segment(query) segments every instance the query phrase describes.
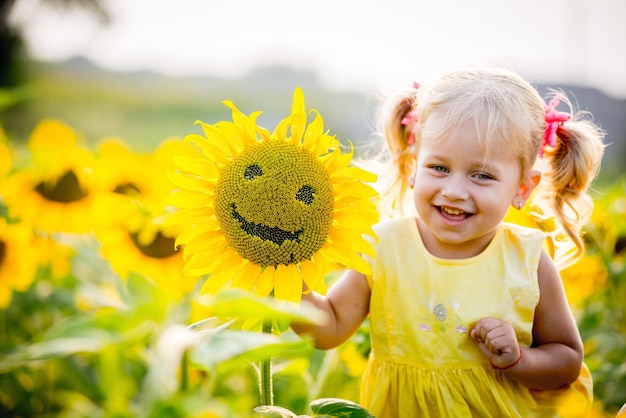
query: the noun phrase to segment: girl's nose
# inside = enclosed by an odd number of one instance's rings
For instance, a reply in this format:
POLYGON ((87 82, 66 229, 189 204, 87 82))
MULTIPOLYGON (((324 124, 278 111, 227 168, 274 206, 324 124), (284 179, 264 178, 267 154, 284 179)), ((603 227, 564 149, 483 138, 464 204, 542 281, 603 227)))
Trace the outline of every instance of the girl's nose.
POLYGON ((444 197, 451 200, 466 200, 469 196, 468 190, 463 181, 456 179, 450 178, 443 186, 441 192, 444 197))

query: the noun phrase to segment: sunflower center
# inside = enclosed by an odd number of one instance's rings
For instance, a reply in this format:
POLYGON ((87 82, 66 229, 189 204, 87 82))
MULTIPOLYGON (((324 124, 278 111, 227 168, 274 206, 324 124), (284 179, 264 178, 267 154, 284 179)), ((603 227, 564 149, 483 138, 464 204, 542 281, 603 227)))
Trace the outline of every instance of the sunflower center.
POLYGON ((333 203, 332 184, 327 170, 317 157, 299 145, 286 141, 269 140, 262 141, 245 149, 228 164, 224 168, 217 181, 215 198, 216 216, 228 242, 243 257, 259 265, 266 266, 296 264, 305 259, 310 259, 315 252, 319 250, 327 239, 333 219, 333 203))
POLYGON ((0 266, 2 266, 4 260, 6 255, 6 244, 4 241, 0 240, 0 266))
POLYGON ((129 182, 126 183, 122 183, 117 185, 113 191, 113 193, 119 194, 127 196, 136 196, 140 194, 140 190, 136 184, 129 182))
POLYGON ((80 185, 79 179, 73 171, 69 170, 58 179, 55 184, 52 185, 44 182, 39 183, 34 189, 42 196, 48 200, 63 203, 71 203, 82 199, 86 197, 87 193, 83 191, 80 185))
POLYGON ((138 233, 129 233, 131 239, 133 243, 142 254, 148 257, 160 259, 170 257, 176 254, 178 252, 175 248, 175 240, 165 236, 159 231, 151 242, 145 245, 140 242, 138 233))

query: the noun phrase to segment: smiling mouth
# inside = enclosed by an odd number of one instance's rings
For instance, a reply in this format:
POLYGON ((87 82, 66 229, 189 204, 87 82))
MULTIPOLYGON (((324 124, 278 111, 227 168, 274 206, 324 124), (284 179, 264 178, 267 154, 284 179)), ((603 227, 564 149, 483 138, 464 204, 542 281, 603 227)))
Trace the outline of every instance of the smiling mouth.
POLYGON ((472 213, 468 213, 462 210, 458 209, 441 206, 437 207, 441 214, 447 217, 455 218, 456 219, 461 218, 465 218, 473 216, 473 214, 472 213))
POLYGON ((240 222, 241 229, 251 236, 254 236, 267 241, 270 241, 278 245, 282 245, 286 240, 300 242, 299 236, 304 230, 300 230, 293 232, 286 231, 276 227, 272 227, 247 221, 242 215, 237 212, 236 204, 232 203, 231 206, 233 218, 240 222))

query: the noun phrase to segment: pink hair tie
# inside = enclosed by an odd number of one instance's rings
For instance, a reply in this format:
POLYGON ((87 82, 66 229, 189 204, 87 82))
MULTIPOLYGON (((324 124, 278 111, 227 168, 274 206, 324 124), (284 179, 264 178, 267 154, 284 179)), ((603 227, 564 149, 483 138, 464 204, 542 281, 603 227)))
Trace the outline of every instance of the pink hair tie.
POLYGON ((546 120, 544 139, 539 151, 538 156, 543 159, 545 149, 546 147, 555 148, 556 146, 557 131, 559 127, 563 125, 563 123, 571 118, 571 115, 566 113, 557 111, 556 108, 561 100, 561 95, 556 95, 549 103, 545 105, 545 122, 546 120))
MULTIPOLYGON (((417 113, 415 109, 408 111, 401 121, 401 124, 405 126, 410 126, 415 125, 418 121, 417 113)), ((410 134, 407 140, 407 144, 412 145, 415 141, 414 129, 412 129, 410 134)), ((416 82, 413 82, 413 88, 416 89, 420 88, 420 84, 416 82)))

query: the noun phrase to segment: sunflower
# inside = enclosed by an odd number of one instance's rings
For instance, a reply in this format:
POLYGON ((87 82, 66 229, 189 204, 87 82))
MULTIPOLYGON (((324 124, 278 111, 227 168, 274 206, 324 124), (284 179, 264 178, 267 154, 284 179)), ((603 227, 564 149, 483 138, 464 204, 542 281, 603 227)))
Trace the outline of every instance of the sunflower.
POLYGON ((30 224, 36 229, 49 232, 68 232, 83 233, 91 231, 93 225, 92 214, 95 210, 94 197, 90 188, 92 155, 90 150, 79 146, 79 137, 71 128, 55 120, 44 120, 36 126, 28 143, 31 159, 28 164, 7 178, 2 191, 10 216, 30 224))
POLYGON ((33 236, 30 228, 20 223, 8 224, 5 219, 0 218, 0 308, 6 308, 9 304, 11 300, 13 291, 26 291, 34 279, 37 266, 37 253, 33 246, 33 236))
POLYGON ((98 224, 94 235, 101 244, 100 253, 109 263, 114 272, 124 280, 132 273, 138 273, 155 282, 175 299, 179 299, 193 289, 198 278, 182 274, 184 263, 182 252, 175 248, 175 239, 179 232, 178 228, 162 225, 167 209, 163 198, 175 185, 166 177, 166 168, 170 160, 169 155, 176 152, 184 144, 179 140, 167 140, 159 146, 154 153, 142 154, 135 154, 118 142, 109 142, 101 149, 111 165, 109 172, 101 164, 98 169, 108 172, 107 176, 101 173, 100 182, 108 185, 109 197, 101 199, 108 211, 117 211, 117 215, 110 217, 107 222, 98 224), (119 167, 119 160, 114 156, 120 157, 126 167, 119 167))
POLYGON ((94 166, 94 187, 99 191, 96 195, 98 200, 96 219, 100 225, 123 220, 147 213, 161 215, 164 209, 163 196, 171 190, 173 185, 166 175, 166 169, 169 163, 169 154, 180 148, 180 139, 171 138, 165 141, 159 146, 155 152, 145 153, 137 153, 130 149, 122 139, 116 138, 107 138, 100 143, 97 150, 94 166))
POLYGON ((174 248, 176 234, 165 228, 159 220, 145 217, 143 225, 134 225, 123 223, 111 224, 106 228, 96 230, 96 237, 101 245, 100 253, 109 263, 112 269, 122 280, 126 280, 131 273, 138 273, 158 284, 168 294, 174 299, 178 300, 188 293, 192 291, 198 278, 185 276, 181 274, 184 264, 182 253, 174 248))
POLYGON ((171 177, 180 189, 172 195, 172 205, 180 209, 168 219, 167 224, 180 225, 183 231, 176 240, 176 245, 184 245, 185 273, 197 275, 210 275, 203 285, 202 293, 215 293, 228 284, 251 291, 260 296, 268 296, 273 290, 275 299, 298 302, 301 297, 303 279, 309 289, 325 292, 324 276, 327 272, 339 268, 351 268, 367 274, 370 269, 359 254, 373 255, 372 245, 365 235, 375 236, 370 226, 379 219, 372 199, 378 192, 363 182, 375 182, 376 175, 350 164, 354 150, 343 154, 336 138, 325 133, 321 116, 314 109, 315 119, 308 125, 302 89, 297 88, 294 93, 291 114, 280 122, 272 134, 255 124, 260 111, 246 116, 229 101, 224 102, 232 111, 232 121, 222 121, 212 125, 198 121, 205 135, 191 134, 183 138, 196 154, 174 156, 171 177))

